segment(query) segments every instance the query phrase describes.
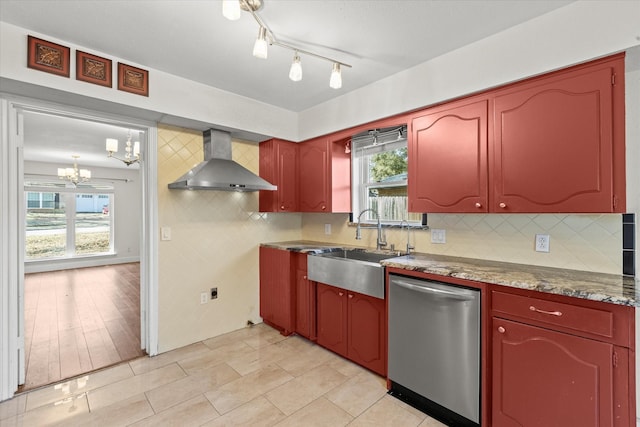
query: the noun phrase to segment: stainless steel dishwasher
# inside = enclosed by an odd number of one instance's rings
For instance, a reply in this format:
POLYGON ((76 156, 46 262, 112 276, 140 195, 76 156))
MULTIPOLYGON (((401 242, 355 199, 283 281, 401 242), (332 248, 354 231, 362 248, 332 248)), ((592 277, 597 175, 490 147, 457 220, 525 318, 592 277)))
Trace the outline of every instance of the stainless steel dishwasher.
POLYGON ((480 290, 441 283, 396 275, 389 275, 388 313, 389 317, 388 377, 391 382, 390 394, 429 414, 450 426, 479 426, 480 421, 480 290))

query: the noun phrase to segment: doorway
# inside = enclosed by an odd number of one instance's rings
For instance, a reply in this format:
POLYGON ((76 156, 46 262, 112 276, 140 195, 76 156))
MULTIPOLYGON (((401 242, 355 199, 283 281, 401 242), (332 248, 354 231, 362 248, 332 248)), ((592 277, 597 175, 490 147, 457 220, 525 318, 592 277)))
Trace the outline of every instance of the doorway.
MULTIPOLYGON (((91 327, 86 324, 70 328, 72 318, 80 319, 78 307, 66 313, 58 309, 80 295, 85 295, 98 276, 112 277, 113 295, 126 294, 131 298, 111 303, 111 309, 101 309, 101 322, 110 322, 111 332, 107 329, 84 338, 84 342, 111 337, 111 351, 116 347, 115 341, 126 348, 119 357, 131 358, 144 353, 157 354, 157 316, 156 241, 151 230, 156 228, 157 216, 155 208, 157 196, 155 164, 157 147, 155 124, 110 116, 66 106, 54 106, 35 100, 3 98, 0 102, 3 123, 8 132, 1 132, 2 148, 0 156, 2 178, 0 208, 2 214, 0 255, 4 272, 0 276, 0 306, 3 310, 0 322, 2 349, 0 353, 0 372, 4 373, 0 391, 0 400, 10 398, 23 383, 21 390, 38 384, 25 378, 36 349, 44 354, 43 348, 33 348, 35 328, 30 338, 24 331, 32 325, 26 324, 25 309, 33 310, 34 304, 24 286, 40 287, 46 275, 58 282, 55 301, 43 294, 36 297, 49 314, 55 303, 57 324, 68 328, 52 332, 53 322, 49 322, 49 333, 57 338, 57 352, 48 342, 50 361, 64 358, 72 340, 68 329, 74 329, 73 337, 76 342, 81 342, 79 331, 90 331, 91 327), (59 234, 57 253, 47 255, 40 259, 26 259, 26 220, 29 201, 35 206, 36 192, 40 201, 52 199, 57 206, 48 207, 52 216, 65 225, 50 233, 59 234), (118 160, 106 156, 104 129, 123 144, 127 137, 111 133, 116 130, 129 133, 137 132, 140 139, 141 162, 135 172, 118 160), (77 163, 79 169, 91 169, 91 177, 86 183, 70 181, 59 172, 77 163), (84 245, 79 241, 93 231, 100 231, 107 243, 84 245), (118 186, 135 188, 137 195, 132 199, 119 195, 118 186), (92 201, 101 204, 98 211, 85 215, 92 201), (74 201, 60 211, 54 212, 62 199, 74 201), (70 127, 56 128, 51 122, 72 123, 70 127), (137 317, 132 319, 131 303, 137 305, 137 317), (77 292, 71 287, 78 282, 84 282, 77 292), (137 329, 138 333, 132 344, 131 331, 137 329), (89 230, 93 222, 97 224, 96 230, 89 230), (58 156, 66 149, 65 160, 58 156), (30 345, 28 361, 26 346, 30 345), (118 208, 123 215, 118 219, 118 208), (71 157, 80 153, 80 159, 71 157), (121 322, 127 319, 126 328, 121 322), (104 220, 111 215, 113 220, 104 220), (124 235, 118 231, 122 227, 124 235)), ((54 374, 48 382, 57 381, 71 375, 75 375, 117 362, 113 353, 101 356, 96 350, 88 359, 86 347, 84 357, 78 356, 74 366, 59 366, 59 379, 54 374), (97 363, 86 363, 94 358, 97 363)), ((82 344, 71 352, 83 353, 82 344)), ((87 177, 86 171, 77 175, 87 177)))

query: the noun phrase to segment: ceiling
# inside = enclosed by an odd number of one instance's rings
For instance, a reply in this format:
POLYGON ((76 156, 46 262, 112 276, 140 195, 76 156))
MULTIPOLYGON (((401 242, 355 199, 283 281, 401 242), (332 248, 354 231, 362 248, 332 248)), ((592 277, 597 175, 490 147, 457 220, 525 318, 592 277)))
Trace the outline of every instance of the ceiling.
MULTIPOLYGON (((238 21, 229 21, 221 15, 221 1, 158 0, 0 0, 0 20, 57 39, 81 46, 90 53, 112 57, 202 83, 292 111, 299 112, 468 44, 569 4, 569 0, 267 0, 258 13, 279 41, 352 65, 342 69, 343 85, 341 89, 331 89, 328 84, 332 63, 302 54, 303 80, 293 83, 287 76, 294 52, 270 45, 268 60, 254 58, 251 53, 259 26, 246 11, 238 21)), ((34 115, 25 136, 25 159, 29 151, 38 152, 43 141, 54 141, 62 147, 71 148, 81 140, 86 142, 91 131, 75 122, 65 124, 63 119, 43 121, 45 116, 34 115), (61 139, 64 134, 69 141, 61 139)), ((101 134, 94 150, 104 153, 104 140, 101 134)), ((153 91, 153 75, 150 75, 150 91, 153 91)))

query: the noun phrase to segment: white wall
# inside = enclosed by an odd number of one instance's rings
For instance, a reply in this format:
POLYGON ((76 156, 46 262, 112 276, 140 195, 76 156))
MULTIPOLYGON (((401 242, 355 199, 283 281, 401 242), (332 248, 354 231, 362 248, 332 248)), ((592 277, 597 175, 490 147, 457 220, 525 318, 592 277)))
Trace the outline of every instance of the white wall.
MULTIPOLYGON (((139 170, 133 169, 109 168, 90 167, 94 181, 108 183, 114 187, 114 225, 115 229, 114 238, 114 248, 115 254, 67 259, 32 261, 25 262, 25 272, 28 273, 123 263, 130 262, 136 262, 140 261, 141 211, 141 202, 142 190, 139 170), (122 180, 131 180, 128 183, 122 180)), ((32 174, 41 174, 56 176, 59 164, 26 161, 24 167, 25 175, 32 174)))

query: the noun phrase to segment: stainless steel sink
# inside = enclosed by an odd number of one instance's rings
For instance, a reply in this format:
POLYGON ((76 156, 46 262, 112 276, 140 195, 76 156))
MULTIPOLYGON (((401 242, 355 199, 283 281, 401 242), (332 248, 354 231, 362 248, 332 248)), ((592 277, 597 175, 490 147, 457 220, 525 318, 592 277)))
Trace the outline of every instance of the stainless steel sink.
POLYGON ((357 250, 341 250, 312 255, 307 258, 308 276, 310 280, 319 282, 379 298, 384 299, 385 295, 385 284, 384 267, 380 264, 381 260, 392 258, 398 256, 392 253, 384 254, 371 252, 355 249, 357 250))

